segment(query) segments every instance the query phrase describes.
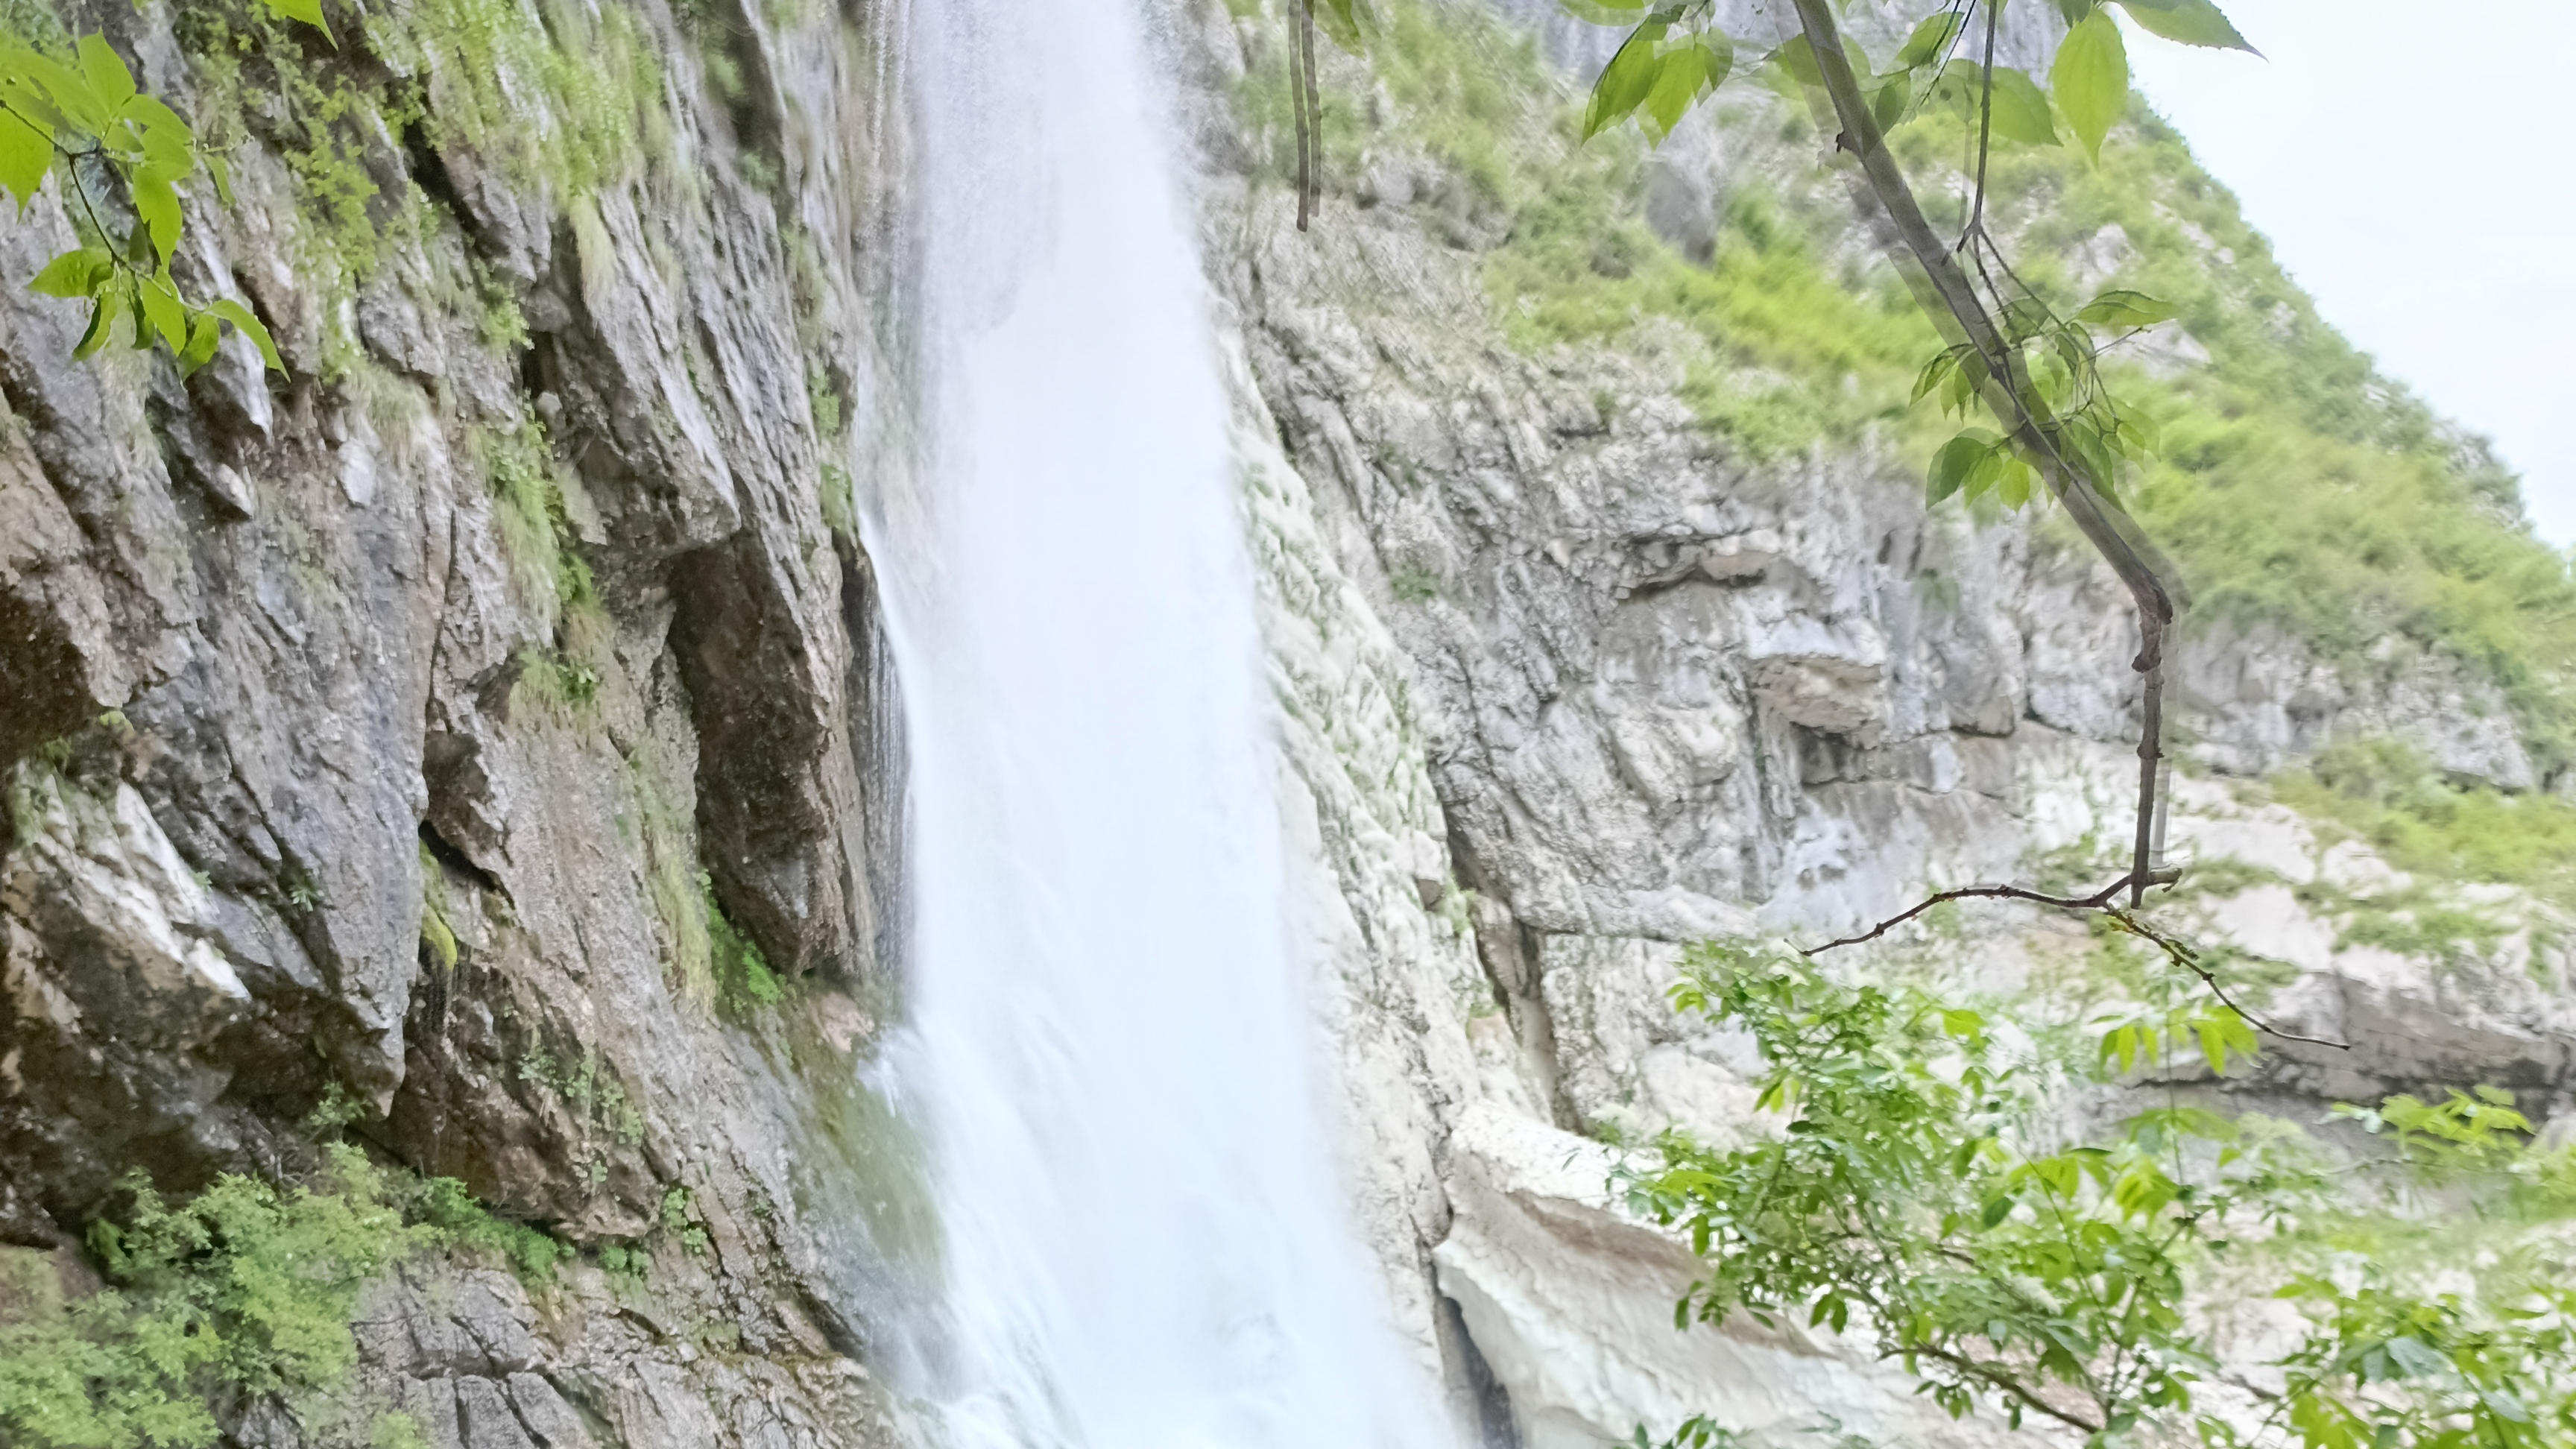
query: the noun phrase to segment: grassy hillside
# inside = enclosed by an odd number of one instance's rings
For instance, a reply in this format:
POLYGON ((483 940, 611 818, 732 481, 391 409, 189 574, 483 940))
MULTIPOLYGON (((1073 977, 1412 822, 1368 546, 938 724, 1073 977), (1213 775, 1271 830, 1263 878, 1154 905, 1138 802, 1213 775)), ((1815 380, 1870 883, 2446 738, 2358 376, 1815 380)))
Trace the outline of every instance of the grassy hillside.
MULTIPOLYGON (((2138 517, 2179 561, 2195 596, 2194 623, 2272 621, 2348 668, 2385 667, 2421 650, 2450 653, 2499 683, 2545 772, 2576 761, 2576 575, 2524 525, 2515 482, 2487 454, 2382 375, 2323 320, 2178 134, 2142 109, 2091 167, 2072 149, 2007 149, 1996 157, 1997 223, 2033 286, 2063 302, 2110 279, 2174 301, 2203 364, 2129 367, 2125 386, 2159 417, 2165 454, 2127 482, 2138 517)), ((1645 223, 1646 158, 1633 136, 1578 143, 1578 98, 1529 43, 1473 4, 1396 3, 1367 70, 1345 61, 1325 102, 1326 185, 1347 187, 1371 156, 1414 152, 1436 162, 1444 183, 1422 200, 1460 245, 1476 249, 1507 335, 1522 348, 1664 346, 1677 333, 1691 341, 1685 392, 1711 431, 1752 456, 1876 443, 1920 462, 1948 431, 1929 404, 1908 408, 1905 396, 1936 335, 1858 227, 1849 181, 1819 163, 1824 150, 1802 108, 1739 80, 1718 105, 1728 168, 1714 244, 1704 258, 1684 255, 1645 223)), ((1963 207, 1954 180, 1966 139, 1954 123, 1922 122, 1898 138, 1935 222, 1956 225, 1963 207)), ((1274 49, 1247 82, 1242 103, 1274 145, 1273 168, 1284 175, 1289 147, 1284 62, 1274 49)))

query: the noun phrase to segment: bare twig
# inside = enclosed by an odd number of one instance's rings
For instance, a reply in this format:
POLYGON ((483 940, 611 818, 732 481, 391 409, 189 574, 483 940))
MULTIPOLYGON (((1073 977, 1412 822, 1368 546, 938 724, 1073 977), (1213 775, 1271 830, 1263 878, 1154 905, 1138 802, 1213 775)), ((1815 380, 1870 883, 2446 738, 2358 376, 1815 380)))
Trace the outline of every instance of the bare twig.
MULTIPOLYGON (((2132 877, 2124 876, 2089 897, 2064 897, 2007 885, 1983 885, 1953 889, 1934 894, 1903 913, 1882 921, 1865 933, 1836 940, 1810 950, 1801 948, 1803 954, 1813 959, 1824 952, 1877 939, 1890 930, 1913 919, 1940 904, 1961 899, 1981 898, 2021 900, 2071 910, 2108 910, 2119 893, 2132 887, 2132 877)), ((2170 884, 2180 873, 2176 871, 2157 872, 2147 884, 2170 884)))
POLYGON ((2165 869, 2126 875, 2087 897, 2060 896, 2009 885, 1980 885, 1937 892, 1901 913, 1881 921, 1867 931, 1811 948, 1797 948, 1811 960, 1826 952, 1875 940, 1943 903, 1965 899, 2000 899, 2024 901, 2065 910, 2099 912, 2122 930, 2154 945, 2174 963, 2198 977, 2223 1004, 2235 1011, 2258 1031, 2278 1039, 2347 1051, 2352 1049, 2349 1043, 2305 1035, 2276 1027, 2235 1000, 2204 963, 2195 947, 2114 903, 2124 890, 2135 897, 2148 885, 2170 885, 2180 878, 2179 869, 2165 869))

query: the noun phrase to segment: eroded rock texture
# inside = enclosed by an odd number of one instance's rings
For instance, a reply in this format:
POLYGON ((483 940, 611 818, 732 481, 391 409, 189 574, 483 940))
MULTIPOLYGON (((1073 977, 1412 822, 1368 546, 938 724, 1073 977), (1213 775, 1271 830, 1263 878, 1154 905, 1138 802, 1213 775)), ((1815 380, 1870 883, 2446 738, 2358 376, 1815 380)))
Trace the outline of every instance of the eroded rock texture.
MULTIPOLYGON (((292 367, 268 374, 238 339, 194 379, 124 350, 74 366, 78 309, 0 285, 0 1240, 63 1256, 134 1167, 172 1192, 296 1162, 320 1108, 391 1165, 459 1180, 500 1215, 557 1233, 581 1255, 535 1289, 482 1261, 419 1261, 372 1289, 359 1325, 367 1385, 446 1449, 901 1443, 883 1329, 929 1240, 904 1135, 858 1074, 898 1011, 899 734, 849 489, 905 455, 897 295, 903 145, 888 16, 875 5, 487 6, 412 0, 278 78, 271 29, 231 79, 180 59, 215 0, 141 10, 97 0, 58 18, 108 35, 175 104, 241 117, 235 208, 192 200, 181 277, 265 315, 292 367), (363 266, 314 176, 362 177, 363 266), (355 96, 326 154, 293 117, 319 96, 355 96)), ((1301 234, 1258 88, 1285 31, 1281 6, 1175 0, 1153 11, 1178 95, 1268 632, 1296 915, 1332 1057, 1349 1192, 1420 1365, 1468 1438, 1556 1449, 1700 1412, 1787 1433, 1820 1408, 1884 1442, 1958 1442, 1831 1340, 1670 1333, 1684 1255, 1607 1204, 1594 1129, 1741 1131, 1753 1067, 1740 1040, 1673 1016, 1660 995, 1688 942, 1872 920, 1934 886, 2062 867, 2108 879, 2131 797, 2132 634, 2109 576, 2051 525, 1928 512, 1893 446, 1866 431, 1759 454, 1706 425, 1687 337, 1539 349, 1515 341, 1479 268, 1509 228, 1450 165, 1374 131, 1390 94, 1337 76, 1370 138, 1301 234)), ((2248 1099, 2291 1106, 2484 1075, 2555 1106, 2570 1089, 2564 922, 2513 891, 2473 901, 2497 927, 2465 953, 2356 941, 2339 921, 2412 887, 2382 860, 2232 786, 2356 734, 2409 738, 2446 772, 2520 790, 2545 783, 2491 680, 2422 650, 2353 668, 2258 624, 2198 633, 2176 669, 2197 762, 2172 828, 2203 861, 2242 865, 2187 903, 2199 926, 2281 969, 2276 1012, 2358 1051, 2280 1054, 2248 1099)), ((1750 127, 1685 131, 1647 168, 1644 210, 1672 247, 1704 260, 1736 179, 1839 187, 1766 112, 1750 127)), ((1998 990, 2047 981, 2087 948, 2082 932, 1974 912, 1906 959, 1998 990)), ((0 228, 0 279, 28 276, 75 235, 53 196, 0 228)), ((318 1436, 273 1403, 226 1424, 236 1444, 288 1449, 318 1436)), ((1865 284, 1876 241, 1855 209, 1834 246, 1865 284)), ((2101 282, 2130 254, 2106 228, 2071 263, 2101 282)), ((1549 43, 1578 67, 1599 34, 1554 24, 1549 43)), ((2148 361, 2187 369, 2209 353, 2177 332, 2148 361)))
MULTIPOLYGON (((245 9, 68 5, 62 25, 106 31, 152 87, 202 118, 249 101, 232 209, 192 196, 182 279, 266 316, 290 366, 268 373, 240 338, 185 383, 155 354, 70 360, 85 314, 19 285, 74 235, 55 194, 1 228, 0 419, 0 1061, 0 1239, 40 1247, 71 1240, 134 1167, 171 1192, 293 1164, 326 1102, 373 1151, 415 1173, 459 1178, 497 1213, 555 1232, 590 1255, 537 1295, 484 1268, 426 1264, 363 1325, 369 1362, 440 1446, 869 1444, 890 1432, 865 1369, 863 1180, 877 1151, 854 1075, 891 1001, 889 723, 866 558, 825 512, 859 453, 848 411, 873 386, 868 305, 879 255, 877 20, 865 11, 557 14, 495 6, 478 51, 452 39, 459 7, 426 5, 371 18, 341 46, 253 47, 238 78, 181 63, 181 31, 245 9), (334 136, 369 189, 363 264, 328 228, 280 95, 349 101, 334 136), (583 89, 562 76, 620 37, 642 80, 583 89), (761 953, 785 1000, 748 991, 740 952, 710 947, 712 911, 761 953), (623 137, 592 175, 547 160, 603 129, 623 137), (408 42, 426 48, 429 73, 385 76, 408 42), (496 84, 513 99, 507 115, 472 111, 496 84), (720 74, 692 34, 727 36, 720 74)), ((274 1413, 239 1428, 242 1444, 295 1445, 304 1430, 274 1413)))
MULTIPOLYGON (((1612 344, 1535 346, 1513 335, 1485 270, 1515 224, 1385 84, 1346 92, 1360 151, 1336 156, 1321 220, 1301 233, 1271 112, 1233 99, 1275 83, 1284 14, 1201 5, 1172 43, 1198 67, 1194 128, 1211 285, 1229 348, 1289 759, 1292 830, 1305 838, 1322 1010, 1342 1049, 1350 1172, 1396 1302, 1468 1429, 1495 1443, 1596 1444, 1700 1412, 1779 1436, 1835 1419, 1872 1442, 1983 1443, 1999 1426, 1928 1421, 1897 1384, 1829 1338, 1670 1330, 1688 1255, 1611 1207, 1592 1131, 1685 1127, 1721 1142, 1746 1129, 1756 1064, 1738 1036, 1675 1016, 1663 999, 1689 942, 1787 932, 1814 939, 1892 914, 1937 887, 2066 871, 2095 885, 2121 875, 2135 789, 2136 635, 2121 589, 2069 530, 2043 519, 1984 520, 1923 506, 1919 476, 1867 431, 1773 453, 1732 440, 1692 394, 1700 343, 1647 322, 1612 344)), ((2508 1084, 2548 1111, 2575 1088, 2561 914, 2516 891, 2471 889, 2496 931, 2467 955, 2366 945, 2350 922, 2417 884, 2238 786, 2342 738, 2399 737, 2454 776, 2528 790, 2537 773, 2494 681, 2452 658, 2390 644, 2365 664, 2334 666, 2282 631, 2213 622, 2190 633, 2174 674, 2187 719, 2171 839, 2208 880, 2173 918, 2275 971, 2277 1018, 2356 1049, 2283 1048, 2231 1100, 2286 1113, 2473 1077, 2508 1084)), ((1866 209, 1826 167, 1825 145, 1751 101, 1728 129, 1685 129, 1646 167, 1645 212, 1673 246, 1704 253, 1715 207, 1750 178, 1820 196, 1857 289, 1880 255, 1866 209)), ((1916 936, 1879 959, 1985 990, 2044 992, 2083 968, 2080 926, 1970 909, 1947 935, 1916 936)), ((1572 68, 1607 57, 1600 30, 1556 20, 1546 38, 1572 68)), ((2075 261, 2105 283, 2130 254, 2108 234, 2075 261)), ((2177 329, 2150 365, 2198 367, 2209 354, 2177 329)), ((1522 144, 1563 145, 1535 121, 1522 144)))

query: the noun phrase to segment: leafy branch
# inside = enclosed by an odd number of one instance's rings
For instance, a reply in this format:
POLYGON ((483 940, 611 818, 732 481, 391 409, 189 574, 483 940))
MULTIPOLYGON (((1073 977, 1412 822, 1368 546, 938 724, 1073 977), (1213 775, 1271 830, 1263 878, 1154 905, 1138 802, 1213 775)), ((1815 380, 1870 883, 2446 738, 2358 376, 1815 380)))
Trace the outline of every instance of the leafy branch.
MULTIPOLYGON (((1951 339, 1922 369, 1914 400, 1934 396, 1952 414, 1980 406, 1997 428, 1968 427, 1935 454, 1928 481, 1929 502, 1988 495, 2015 510, 2041 497, 2057 500, 2130 591, 2137 609, 2142 644, 2132 666, 2144 677, 2138 820, 2129 893, 2134 910, 2152 873, 2161 740, 2164 643, 2177 611, 2169 569, 2124 512, 2116 487, 2120 460, 2151 457, 2160 441, 2145 411, 2117 399, 2102 381, 2096 331, 2129 333, 2173 318, 2171 306, 2130 290, 2107 291, 2065 319, 2017 276, 1984 222, 1987 163, 1993 143, 2058 144, 2049 97, 2026 72, 1994 64, 2001 0, 1950 0, 1917 26, 1883 73, 1840 32, 1829 0, 1793 0, 1800 31, 1768 55, 1761 70, 1824 96, 1838 125, 1837 148, 1852 154, 1902 243, 1922 306, 1951 339), (1934 231, 1885 140, 1886 131, 1946 108, 1974 125, 1976 192, 1961 236, 1948 244, 1934 231), (1960 56, 1981 5, 1985 24, 1982 62, 1960 56)), ((1574 14, 1634 28, 1596 82, 1585 118, 1586 137, 1631 119, 1656 142, 1729 77, 1736 45, 1716 24, 1714 0, 1566 0, 1574 14)), ((2200 46, 2250 48, 2211 0, 2055 0, 2069 27, 2049 75, 2058 113, 2093 158, 2128 103, 2128 66, 2111 2, 2153 33, 2200 46)))
MULTIPOLYGON (((248 307, 233 299, 196 300, 171 271, 184 226, 179 186, 204 171, 225 206, 232 201, 227 155, 201 143, 194 129, 165 103, 140 89, 129 67, 101 35, 81 36, 69 61, 0 40, 0 189, 16 199, 21 217, 50 177, 56 179, 81 246, 54 257, 29 283, 40 294, 91 303, 90 318, 73 355, 84 360, 109 345, 119 319, 128 320, 131 343, 140 350, 165 345, 185 376, 211 361, 226 324, 248 337, 270 369, 285 370, 268 330, 248 307), (115 225, 106 189, 111 180, 122 193, 132 223, 115 225)), ((268 0, 275 12, 329 33, 317 0, 268 0)))
MULTIPOLYGON (((1810 960, 1827 952, 1872 941, 1942 904, 1965 899, 2003 899, 2024 901, 2071 911, 2096 911, 2122 931, 2155 946, 2168 960, 2199 978, 2217 999, 2261 1032, 2279 1039, 2349 1051, 2350 1043, 2305 1035, 2273 1026, 2235 1001, 2192 944, 2144 920, 2135 910, 2123 908, 2116 903, 2122 892, 2134 892, 2140 880, 2133 872, 2087 897, 2060 896, 2009 885, 1980 885, 1935 892, 1903 912, 1883 920, 1866 931, 1836 939, 1813 948, 1798 948, 1810 960)), ((2179 869, 2159 869, 2148 874, 2145 884, 2168 886, 2180 878, 2179 869)))
MULTIPOLYGON (((1748 1031, 1765 1060, 1756 1107, 1780 1123, 1752 1144, 1719 1151, 1672 1131, 1620 1165, 1615 1182, 1637 1213, 1685 1234, 1702 1270, 1677 1304, 1676 1323, 1795 1322, 1860 1338, 1954 1417, 1990 1404, 2015 1427, 2035 1416, 2081 1431, 2096 1448, 2189 1432, 2212 1449, 2255 1445, 2326 1449, 2566 1449, 2576 1438, 2576 1292, 2555 1269, 2491 1276, 2467 1292, 2455 1272, 2408 1279, 2341 1250, 2353 1171, 2512 1180, 2524 1204, 2562 1215, 2576 1203, 2563 1153, 2536 1153, 2509 1095, 2488 1087, 2435 1106, 2407 1097, 2337 1112, 2390 1137, 2400 1150, 2382 1161, 2337 1166, 2286 1124, 2248 1125, 2169 1100, 2118 1120, 2104 1141, 2073 1141, 2057 1106, 2070 1089, 2111 1087, 2148 1062, 2194 1052, 2220 1076, 2261 1050, 2253 1027, 2229 1005, 2206 1000, 2104 1021, 2089 1053, 2070 1050, 2063 1035, 1964 1008, 1909 987, 1841 984, 1802 955, 1709 944, 1690 952, 1674 1005, 1748 1031), (2203 1407, 2198 1391, 2221 1367, 2198 1303, 2202 1273, 2225 1261, 2300 1311, 2301 1331, 2252 1411, 2203 1407)), ((1665 1442, 1688 1449, 1739 1442, 1704 1416, 1665 1442)))

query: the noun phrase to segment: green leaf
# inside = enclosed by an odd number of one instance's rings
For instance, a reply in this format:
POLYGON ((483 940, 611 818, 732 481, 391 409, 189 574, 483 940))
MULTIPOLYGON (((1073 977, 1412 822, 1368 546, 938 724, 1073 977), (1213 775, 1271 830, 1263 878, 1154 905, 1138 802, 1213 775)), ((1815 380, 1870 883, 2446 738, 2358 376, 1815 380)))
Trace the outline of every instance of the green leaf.
POLYGON ((2391 1339, 2385 1345, 2389 1357, 2406 1376, 2437 1376, 2447 1373, 2452 1367, 2448 1359, 2414 1337, 2402 1335, 2391 1339))
MULTIPOLYGON (((1352 0, 1324 0, 1317 10, 1318 23, 1347 48, 1357 48, 1356 17, 1352 15, 1352 0)), ((336 44, 319 0, 266 0, 269 9, 281 18, 306 24, 319 30, 336 44)))
POLYGON ((2080 417, 2070 420, 2058 435, 2063 461, 2080 471, 2106 499, 2117 503, 2117 475, 2114 457, 2099 430, 2080 417))
POLYGON ((1996 135, 2008 140, 2030 145, 2059 145, 2045 95, 2025 71, 2009 67, 1997 67, 1994 76, 1994 130, 1996 135))
POLYGON ((2057 102, 2090 157, 2098 162, 2100 147, 2111 126, 2122 117, 2128 104, 2129 70, 2124 44, 2117 25, 2106 11, 2098 10, 2073 27, 2062 41, 2050 74, 2057 102))
POLYGON ((1791 38, 1771 54, 1769 60, 1798 84, 1809 87, 1822 87, 1823 78, 1811 46, 1803 34, 1791 38))
POLYGON ((87 135, 100 135, 111 125, 113 113, 78 70, 47 57, 23 51, 14 58, 21 75, 9 98, 12 109, 39 117, 59 131, 67 125, 87 135), (40 91, 40 106, 51 108, 56 114, 46 115, 28 103, 40 91))
POLYGON ((190 316, 187 343, 178 353, 179 368, 183 377, 193 374, 212 359, 220 339, 220 324, 211 312, 197 311, 190 316))
MULTIPOLYGON (((1358 0, 1319 0, 1315 15, 1320 29, 1346 52, 1359 53, 1363 47, 1363 30, 1366 20, 1365 10, 1358 0)), ((311 13, 309 19, 299 13, 289 18, 304 19, 329 33, 327 24, 322 20, 319 0, 307 0, 311 13)), ((269 1, 285 13, 278 0, 269 1)))
POLYGON ((2195 1032, 2202 1055, 2213 1074, 2222 1076, 2226 1073, 2228 1045, 2219 1023, 2204 1020, 2195 1024, 2195 1032))
POLYGON ((153 329, 175 355, 183 353, 189 342, 189 312, 176 294, 175 286, 165 271, 160 277, 146 280, 139 285, 139 296, 146 316, 153 329))
POLYGON ((74 351, 74 360, 86 360, 106 344, 112 330, 110 323, 111 305, 115 299, 103 294, 94 299, 91 319, 74 351))
POLYGON ((1661 72, 1658 46, 1670 27, 1661 21, 1648 21, 1637 26, 1605 67, 1595 83, 1585 117, 1583 136, 1586 140, 1632 116, 1652 90, 1661 72))
POLYGON ((133 175, 130 193, 137 216, 150 228, 152 244, 161 266, 165 267, 175 250, 182 227, 180 204, 170 181, 149 169, 133 175))
POLYGON ((101 282, 114 270, 113 256, 102 248, 83 248, 61 254, 48 263, 29 284, 30 289, 42 295, 64 298, 89 297, 96 293, 101 282))
POLYGON ((2123 408, 2118 414, 2117 431, 2125 452, 2134 459, 2141 461, 2158 455, 2161 450, 2160 426, 2151 418, 2133 408, 2123 408))
POLYGON ((1897 54, 1894 64, 1900 70, 1917 69, 1938 60, 1965 24, 1965 16, 1961 11, 1945 10, 1920 23, 1897 54))
POLYGON ((1906 119, 1915 91, 1912 75, 1907 71, 1900 71, 1884 79, 1871 97, 1871 110, 1882 132, 1892 130, 1906 119))
MULTIPOLYGON (((1812 88, 1824 86, 1822 71, 1805 36, 1792 37, 1766 59, 1800 85, 1812 88)), ((1857 81, 1865 84, 1873 77, 1874 69, 1864 50, 1848 34, 1842 37, 1842 47, 1847 61, 1857 81)))
POLYGON ((2532 1416, 2528 1408, 2517 1396, 2506 1390, 2489 1390, 2481 1393, 2480 1398, 2496 1416, 2511 1423, 2526 1424, 2532 1422, 2532 1416))
POLYGON ((2164 38, 2204 47, 2236 49, 2258 54, 2211 0, 2119 0, 2139 27, 2164 38))
POLYGON ((1937 452, 1929 469, 1926 498, 1927 507, 1936 505, 1966 486, 1973 472, 1994 452, 2000 441, 1996 435, 1981 428, 1970 428, 1957 435, 1937 452))
POLYGON ((174 130, 182 140, 193 142, 193 131, 186 121, 162 101, 147 93, 138 93, 127 99, 120 110, 120 118, 134 122, 148 129, 164 128, 174 130))
POLYGON ((149 350, 153 341, 155 326, 148 312, 144 294, 150 288, 138 284, 130 275, 118 279, 130 316, 131 344, 135 350, 149 350))
POLYGON ((1654 78, 1642 103, 1640 123, 1657 142, 1668 135, 1693 105, 1723 82, 1732 66, 1732 47, 1724 36, 1713 33, 1696 35, 1662 48, 1657 60, 1654 78))
POLYGON ((1998 500, 2009 510, 2018 510, 2029 502, 2038 483, 2038 476, 2028 462, 2017 456, 2012 456, 2002 462, 2001 472, 1994 485, 1998 500))
MULTIPOLYGON (((2056 145, 2058 141, 2046 96, 2025 71, 2000 65, 1994 72, 1992 133, 1997 139, 2025 145, 2056 145)), ((1954 109, 1973 130, 1987 95, 1983 65, 1956 59, 1944 67, 1936 87, 1935 96, 1954 109)))
POLYGON ((2072 1199, 2080 1188, 2082 1169, 2081 1164, 2070 1155, 2038 1160, 2032 1164, 2035 1175, 2061 1197, 2072 1199))
POLYGON ((208 310, 215 316, 231 324, 254 343, 268 368, 282 372, 286 370, 268 330, 251 311, 240 303, 229 299, 218 299, 210 304, 208 310))
POLYGON ((18 197, 21 213, 41 186, 53 162, 52 128, 10 110, 0 110, 0 186, 18 197))
POLYGON ((2075 321, 2113 327, 2143 327, 2171 320, 2179 315, 2179 309, 2171 304, 2133 290, 2111 289, 2098 295, 2075 314, 2075 321))
POLYGON ((82 73, 91 91, 109 118, 118 114, 137 93, 135 81, 125 63, 100 34, 82 36, 77 47, 82 73))

